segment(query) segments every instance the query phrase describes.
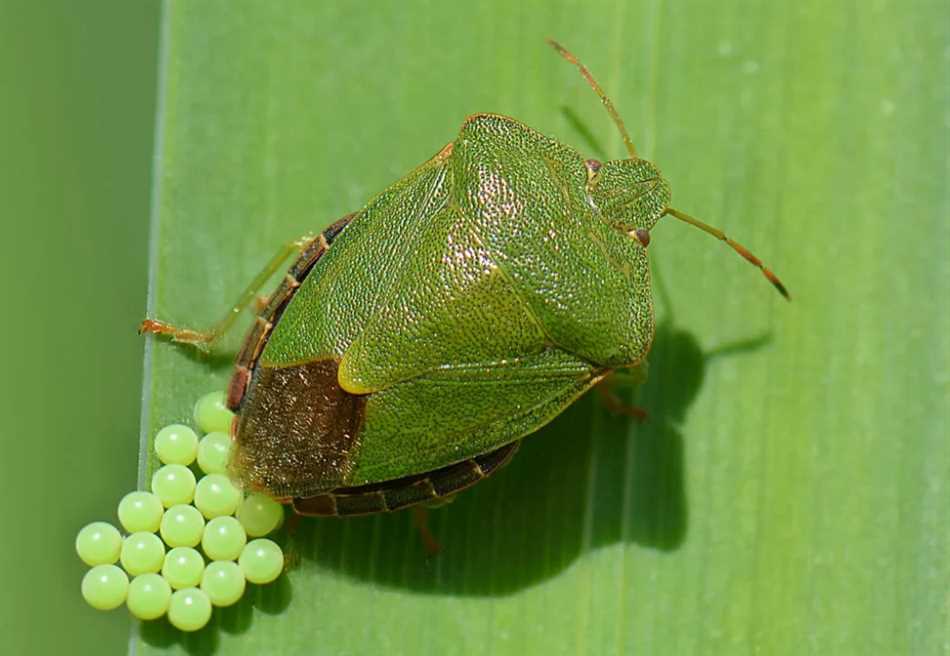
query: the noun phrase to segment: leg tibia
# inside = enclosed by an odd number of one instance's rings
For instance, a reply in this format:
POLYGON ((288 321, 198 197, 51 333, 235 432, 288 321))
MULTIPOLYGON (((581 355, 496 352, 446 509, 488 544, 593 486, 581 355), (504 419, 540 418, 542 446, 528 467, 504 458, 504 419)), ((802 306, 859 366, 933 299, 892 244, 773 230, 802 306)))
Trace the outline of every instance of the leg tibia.
POLYGON ((139 329, 140 334, 147 333, 169 336, 175 342, 191 344, 203 350, 210 350, 217 341, 232 328, 241 311, 256 301, 258 292, 263 286, 281 267, 289 257, 299 253, 316 238, 310 236, 306 236, 296 241, 289 243, 282 247, 248 285, 228 311, 226 315, 206 331, 180 327, 159 320, 147 319, 142 322, 139 329))

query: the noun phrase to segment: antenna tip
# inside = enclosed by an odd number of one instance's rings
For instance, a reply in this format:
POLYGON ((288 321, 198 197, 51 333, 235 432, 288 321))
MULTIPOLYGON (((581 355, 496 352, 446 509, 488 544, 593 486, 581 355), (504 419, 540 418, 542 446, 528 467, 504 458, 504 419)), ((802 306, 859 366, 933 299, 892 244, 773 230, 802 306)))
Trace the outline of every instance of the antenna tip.
POLYGON ((786 300, 790 302, 791 298, 789 293, 784 285, 772 271, 763 267, 763 271, 768 279, 777 290, 786 300))

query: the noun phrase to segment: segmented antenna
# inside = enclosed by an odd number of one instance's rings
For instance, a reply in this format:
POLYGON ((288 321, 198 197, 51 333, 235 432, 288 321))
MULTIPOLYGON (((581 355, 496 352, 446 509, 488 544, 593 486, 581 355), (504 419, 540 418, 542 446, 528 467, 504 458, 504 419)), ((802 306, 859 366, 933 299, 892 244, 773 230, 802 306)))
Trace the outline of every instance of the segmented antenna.
POLYGON ((690 224, 723 241, 750 263, 760 269, 763 274, 786 300, 791 300, 790 295, 784 285, 774 273, 769 269, 754 255, 742 245, 728 237, 724 232, 705 223, 685 213, 667 206, 664 213, 690 224))
POLYGON ((569 62, 575 65, 594 91, 598 95, 621 135, 628 152, 633 159, 638 159, 638 155, 626 129, 622 119, 616 110, 612 102, 585 66, 567 49, 550 37, 545 40, 564 58, 569 62))
MULTIPOLYGON (((747 249, 727 236, 724 232, 705 223, 681 211, 668 207, 664 213, 690 224, 723 241, 750 263, 758 268, 769 281, 786 300, 791 300, 790 295, 781 280, 755 256, 747 249)), ((587 68, 579 61, 575 55, 553 39, 547 37, 546 41, 567 61, 575 65, 602 102, 621 135, 628 152, 633 159, 638 159, 638 155, 626 129, 622 119, 609 98, 587 68)))

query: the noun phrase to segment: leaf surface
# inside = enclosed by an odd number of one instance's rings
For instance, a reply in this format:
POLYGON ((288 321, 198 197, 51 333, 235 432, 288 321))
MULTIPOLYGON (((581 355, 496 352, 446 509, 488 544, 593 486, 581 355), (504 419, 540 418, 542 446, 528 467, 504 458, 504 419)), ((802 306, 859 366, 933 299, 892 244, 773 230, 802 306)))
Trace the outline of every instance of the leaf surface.
MULTIPOLYGON (((408 515, 302 522, 294 539, 300 562, 279 583, 255 590, 197 635, 182 636, 163 623, 144 625, 131 641, 135 653, 423 654, 427 653, 662 654, 950 654, 950 443, 947 439, 950 410, 950 129, 950 10, 941 2, 857 6, 808 0, 801 3, 452 3, 170 2, 165 5, 156 205, 153 220, 151 310, 157 317, 200 327, 211 323, 282 244, 354 210, 452 139, 467 113, 507 113, 598 158, 623 157, 621 140, 581 77, 543 43, 549 34, 576 52, 614 99, 642 156, 656 162, 672 184, 675 206, 726 230, 779 273, 795 299, 786 304, 757 273, 710 237, 668 217, 655 228, 650 250, 657 289, 658 331, 648 383, 629 398, 651 414, 642 426, 611 414, 594 398, 584 399, 526 443, 509 468, 429 517, 444 551, 428 559, 408 515)), ((149 346, 147 431, 187 418, 195 397, 226 384, 235 338, 211 361, 162 343, 149 346)))

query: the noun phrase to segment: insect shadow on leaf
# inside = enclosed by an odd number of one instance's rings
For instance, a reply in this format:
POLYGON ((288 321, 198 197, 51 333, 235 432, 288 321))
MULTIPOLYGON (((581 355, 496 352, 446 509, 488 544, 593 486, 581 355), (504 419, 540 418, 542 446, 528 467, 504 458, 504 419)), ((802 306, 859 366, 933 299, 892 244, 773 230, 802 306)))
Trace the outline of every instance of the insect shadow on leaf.
POLYGON ((622 542, 665 551, 676 550, 684 540, 688 529, 688 506, 685 492, 684 467, 686 440, 681 428, 703 383, 708 366, 719 359, 754 351, 769 343, 768 335, 747 338, 704 352, 695 336, 665 320, 658 326, 649 377, 634 399, 650 413, 646 423, 610 413, 595 394, 574 405, 524 444, 518 457, 505 469, 445 506, 429 512, 429 526, 443 548, 435 558, 426 555, 409 512, 335 521, 301 522, 293 541, 308 566, 315 565, 378 585, 436 593, 487 596, 510 594, 553 577, 590 550, 622 542))
POLYGON ((589 150, 590 154, 601 160, 606 160, 608 157, 605 150, 590 128, 578 115, 575 111, 565 105, 560 108, 563 116, 567 122, 578 134, 589 150))

